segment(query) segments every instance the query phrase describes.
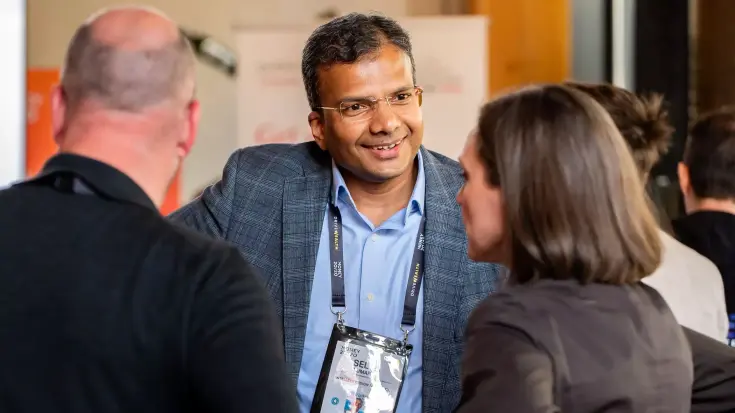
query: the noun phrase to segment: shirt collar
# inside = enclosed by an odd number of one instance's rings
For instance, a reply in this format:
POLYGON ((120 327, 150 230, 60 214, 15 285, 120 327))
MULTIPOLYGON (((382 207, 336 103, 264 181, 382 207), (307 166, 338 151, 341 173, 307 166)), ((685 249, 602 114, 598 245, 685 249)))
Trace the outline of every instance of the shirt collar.
POLYGON ((54 156, 47 161, 39 175, 26 182, 33 182, 58 172, 71 172, 76 174, 80 177, 96 191, 109 198, 120 201, 133 203, 153 210, 158 211, 155 205, 148 195, 129 177, 115 168, 97 160, 73 154, 63 153, 54 156))
MULTIPOLYGON (((406 219, 412 213, 417 212, 421 215, 424 215, 425 193, 425 181, 424 166, 421 152, 417 152, 418 166, 418 172, 414 188, 408 205, 406 219)), ((350 204, 354 207, 354 202, 350 194, 342 175, 334 161, 332 161, 332 178, 331 202, 334 203, 339 199, 350 204)))

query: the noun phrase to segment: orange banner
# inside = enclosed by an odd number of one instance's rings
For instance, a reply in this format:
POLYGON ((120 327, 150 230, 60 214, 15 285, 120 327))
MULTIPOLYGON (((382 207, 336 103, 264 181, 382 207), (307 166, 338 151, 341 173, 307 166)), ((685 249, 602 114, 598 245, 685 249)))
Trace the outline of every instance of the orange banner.
POLYGON ((26 176, 34 176, 41 170, 45 162, 56 153, 58 149, 53 139, 51 99, 51 91, 59 81, 59 69, 48 68, 50 69, 29 69, 27 73, 27 125, 26 148, 26 176))
POLYGON ((160 208, 160 210, 163 215, 167 215, 175 211, 180 206, 179 197, 181 176, 181 172, 179 171, 170 186, 167 193, 163 203, 160 208))
MULTIPOLYGON (((53 88, 60 82, 60 69, 52 68, 36 68, 27 70, 27 125, 26 148, 26 173, 28 177, 36 175, 40 171, 47 160, 57 152, 58 148, 53 138, 51 95, 53 88)), ((160 210, 165 216, 179 207, 180 172, 178 172, 168 191, 160 210)))

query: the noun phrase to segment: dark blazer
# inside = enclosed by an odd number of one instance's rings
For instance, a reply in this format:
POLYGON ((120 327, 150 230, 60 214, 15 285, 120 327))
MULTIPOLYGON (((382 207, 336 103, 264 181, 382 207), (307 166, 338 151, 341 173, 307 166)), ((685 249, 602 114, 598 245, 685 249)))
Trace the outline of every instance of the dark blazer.
MULTIPOLYGON (((287 367, 295 382, 299 373, 318 246, 332 182, 331 159, 314 142, 295 145, 275 144, 244 148, 233 154, 224 169, 222 181, 207 189, 200 198, 172 215, 171 219, 213 236, 233 242, 262 275, 283 322, 287 367)), ((428 412, 447 412, 455 407, 459 399, 459 364, 463 348, 463 334, 470 311, 495 288, 499 268, 493 265, 474 263, 467 258, 467 241, 460 212, 455 197, 463 181, 458 163, 421 147, 426 181, 426 260, 424 281, 423 392, 423 411, 428 412)))
POLYGON ((692 382, 692 359, 687 340, 668 307, 655 290, 642 284, 626 287, 595 284, 583 286, 574 281, 543 280, 527 285, 511 287, 486 299, 472 314, 467 331, 467 346, 462 370, 463 396, 459 413, 492 412, 637 413, 642 412, 689 413, 692 382))
MULTIPOLYGON (((676 238, 684 244, 711 260, 717 267, 723 279, 727 309, 729 314, 735 315, 735 214, 717 211, 698 211, 673 221, 673 226, 676 238)), ((732 330, 733 338, 735 338, 735 329, 732 330)))
POLYGON ((684 327, 683 330, 690 344, 692 351, 694 366, 694 381, 692 393, 691 413, 712 413, 735 412, 735 349, 690 329, 684 327))

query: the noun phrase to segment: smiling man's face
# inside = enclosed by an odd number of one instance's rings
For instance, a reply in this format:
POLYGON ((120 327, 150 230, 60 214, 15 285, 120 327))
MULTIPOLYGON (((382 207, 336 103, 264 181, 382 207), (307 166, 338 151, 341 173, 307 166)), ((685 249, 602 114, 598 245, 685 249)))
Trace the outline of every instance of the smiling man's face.
POLYGON ((412 172, 413 162, 423 140, 423 125, 419 93, 414 86, 410 58, 402 51, 393 45, 385 45, 374 55, 365 57, 352 64, 339 64, 319 70, 319 88, 322 106, 329 108, 342 108, 342 110, 324 109, 321 114, 312 111, 309 118, 313 136, 321 148, 328 151, 339 166, 361 180, 372 182, 384 182, 412 172), (395 103, 388 104, 385 98, 395 103))

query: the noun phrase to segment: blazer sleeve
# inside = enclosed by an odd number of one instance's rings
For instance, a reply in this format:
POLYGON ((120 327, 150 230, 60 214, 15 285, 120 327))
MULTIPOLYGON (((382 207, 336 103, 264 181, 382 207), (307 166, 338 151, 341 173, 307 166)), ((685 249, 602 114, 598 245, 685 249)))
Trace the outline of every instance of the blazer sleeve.
POLYGON ((216 238, 227 238, 230 221, 233 210, 233 205, 237 187, 238 165, 240 161, 242 150, 238 150, 230 156, 224 169, 221 180, 204 190, 201 196, 168 216, 172 221, 182 224, 199 232, 207 234, 216 238))
POLYGON ((710 413, 735 411, 735 349, 711 338, 684 327, 683 331, 689 341, 692 352, 694 368, 694 378, 691 413, 710 413))
POLYGON ((492 412, 537 413, 552 413, 561 411, 554 401, 554 380, 552 362, 548 354, 543 350, 538 348, 526 334, 510 326, 499 323, 487 317, 486 312, 494 310, 482 305, 473 313, 468 325, 466 337, 466 346, 462 364, 462 397, 456 413, 492 412))

